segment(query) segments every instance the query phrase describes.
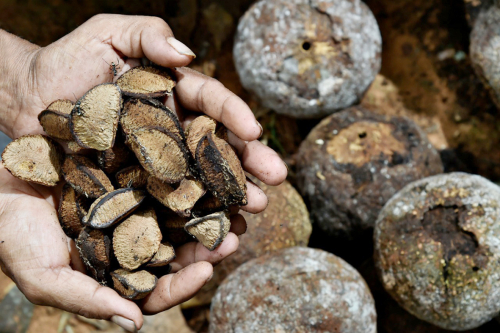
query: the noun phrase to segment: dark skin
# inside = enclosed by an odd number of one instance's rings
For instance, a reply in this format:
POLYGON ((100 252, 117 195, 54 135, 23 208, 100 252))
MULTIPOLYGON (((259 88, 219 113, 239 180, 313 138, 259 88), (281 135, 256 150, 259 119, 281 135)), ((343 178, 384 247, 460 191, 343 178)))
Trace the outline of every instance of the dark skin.
MULTIPOLYGON (((284 164, 275 152, 257 141, 262 130, 248 106, 219 82, 187 68, 182 68, 191 62, 193 56, 176 41, 167 38, 174 36, 164 20, 152 17, 112 15, 97 15, 66 36, 44 48, 39 47, 0 30, 0 69, 3 74, 0 78, 0 129, 13 138, 28 134, 43 133, 37 118, 38 114, 56 99, 69 99, 73 101, 95 85, 116 79, 107 64, 114 62, 119 74, 139 64, 139 58, 145 57, 159 65, 175 68, 178 83, 173 97, 165 102, 178 113, 185 126, 194 112, 207 114, 224 123, 230 131, 230 143, 236 147, 245 170, 269 185, 277 185, 284 181, 287 171, 284 164)), ((143 326, 143 313, 152 314, 163 311, 192 297, 211 277, 214 265, 235 251, 238 246, 238 237, 245 229, 245 222, 241 215, 233 215, 231 231, 224 241, 216 250, 211 252, 198 243, 188 243, 177 250, 177 257, 172 264, 173 273, 161 278, 154 292, 138 303, 123 299, 114 290, 102 286, 86 275, 73 242, 66 237, 59 225, 56 210, 61 186, 50 188, 26 183, 15 178, 4 168, 0 166, 0 264, 3 272, 13 279, 19 288, 32 303, 52 306, 88 317, 108 320, 119 317, 126 320, 120 325, 132 331, 143 326)), ((264 210, 267 204, 267 196, 256 186, 248 182, 248 205, 241 209, 254 213, 264 210)))

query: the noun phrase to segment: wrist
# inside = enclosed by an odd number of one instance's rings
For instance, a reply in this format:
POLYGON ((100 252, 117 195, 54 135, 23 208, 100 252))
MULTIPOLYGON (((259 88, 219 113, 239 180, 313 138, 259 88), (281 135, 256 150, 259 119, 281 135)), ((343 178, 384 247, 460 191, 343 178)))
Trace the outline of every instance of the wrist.
POLYGON ((18 137, 21 133, 16 129, 22 124, 26 109, 29 109, 32 105, 34 87, 35 83, 33 70, 37 52, 42 48, 7 32, 0 29, 0 126, 0 130, 12 138, 18 137))

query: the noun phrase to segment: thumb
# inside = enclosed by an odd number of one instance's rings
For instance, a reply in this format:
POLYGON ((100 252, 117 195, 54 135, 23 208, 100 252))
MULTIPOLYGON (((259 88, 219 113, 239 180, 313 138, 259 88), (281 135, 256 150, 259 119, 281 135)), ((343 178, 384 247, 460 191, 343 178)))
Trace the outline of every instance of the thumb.
POLYGON ((91 278, 77 271, 72 270, 68 265, 64 267, 55 268, 38 275, 36 286, 32 285, 20 284, 19 286, 21 290, 31 302, 40 305, 45 305, 55 307, 70 312, 79 314, 88 318, 111 320, 129 332, 134 332, 142 326, 143 322, 142 312, 136 304, 121 297, 115 291, 110 288, 102 286, 91 278))
POLYGON ((133 16, 110 14, 100 14, 93 17, 82 26, 86 26, 97 34, 105 35, 103 39, 109 41, 113 47, 129 58, 140 58, 145 56, 154 63, 167 67, 180 67, 188 65, 196 56, 186 45, 174 38, 172 31, 166 22, 162 19, 157 17, 141 16, 133 16))

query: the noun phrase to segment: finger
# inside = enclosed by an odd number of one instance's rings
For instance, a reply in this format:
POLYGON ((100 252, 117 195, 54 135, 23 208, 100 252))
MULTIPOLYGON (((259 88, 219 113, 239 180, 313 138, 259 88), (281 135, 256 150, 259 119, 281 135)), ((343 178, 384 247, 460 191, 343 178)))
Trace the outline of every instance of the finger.
POLYGON ((262 133, 262 128, 255 118, 253 113, 245 102, 222 85, 219 81, 188 68, 180 68, 175 70, 177 76, 178 82, 175 90, 178 96, 180 104, 185 108, 190 110, 203 112, 221 122, 230 130, 240 138, 249 141, 258 139, 262 133))
POLYGON ((238 214, 237 215, 231 216, 231 223, 230 232, 232 232, 236 235, 239 236, 245 233, 247 228, 247 224, 245 219, 242 215, 238 214))
POLYGON ((268 199, 266 195, 259 187, 249 180, 247 178, 247 192, 246 190, 248 204, 240 207, 243 210, 250 213, 255 214, 262 212, 267 207, 268 203, 268 199))
POLYGON ((32 283, 24 281, 20 284, 20 288, 30 301, 36 304, 50 306, 62 309, 69 312, 76 313, 88 318, 92 318, 110 320, 116 321, 117 318, 122 317, 119 321, 123 327, 133 331, 133 328, 140 328, 143 323, 143 319, 141 311, 135 303, 124 299, 110 288, 102 286, 91 278, 77 271, 72 270, 69 266, 66 266, 40 272, 30 272, 32 279, 37 280, 32 283))
POLYGON ((179 247, 176 251, 176 258, 170 264, 172 267, 172 272, 175 272, 194 263, 205 261, 212 264, 216 264, 236 251, 239 245, 239 241, 237 236, 230 232, 219 246, 214 251, 210 251, 198 242, 189 242, 179 247))
POLYGON ((243 168, 248 172, 256 177, 260 180, 269 185, 275 186, 280 184, 287 178, 287 168, 283 161, 275 151, 256 140, 250 142, 246 142, 240 139, 232 133, 228 131, 228 140, 231 145, 236 148, 237 152, 241 159, 243 168))
POLYGON ((168 309, 187 300, 196 294, 212 276, 213 272, 213 268, 211 264, 207 262, 198 262, 187 267, 174 274, 167 275, 159 279, 156 287, 151 294, 146 297, 141 303, 142 310, 146 314, 154 314, 168 309))
POLYGON ((158 17, 138 16, 133 16, 109 14, 99 14, 87 21, 83 26, 87 27, 101 38, 103 42, 111 44, 113 48, 130 58, 139 58, 146 57, 154 63, 167 67, 172 67, 185 66, 190 63, 195 56, 193 52, 186 46, 174 38, 171 29, 165 21, 158 17))

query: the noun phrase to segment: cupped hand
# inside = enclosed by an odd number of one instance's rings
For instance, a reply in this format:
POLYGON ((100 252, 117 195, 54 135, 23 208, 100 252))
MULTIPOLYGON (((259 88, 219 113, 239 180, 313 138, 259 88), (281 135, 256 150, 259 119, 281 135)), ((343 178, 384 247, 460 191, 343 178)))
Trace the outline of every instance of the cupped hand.
MULTIPOLYGON (((22 108, 10 127, 11 136, 16 137, 27 134, 43 133, 37 119, 38 114, 56 99, 69 99, 74 101, 95 85, 116 79, 109 65, 116 64, 118 75, 140 63, 139 59, 145 57, 156 64, 173 68, 178 80, 173 97, 169 97, 166 102, 183 120, 188 113, 203 112, 222 122, 230 131, 229 140, 238 152, 245 170, 269 185, 277 185, 286 178, 286 167, 277 154, 257 141, 262 130, 248 106, 219 82, 182 66, 188 65, 194 56, 188 48, 174 38, 169 26, 162 19, 151 17, 108 15, 97 15, 72 32, 45 48, 33 48, 29 61, 28 81, 22 89, 22 108)), ((32 303, 53 306, 88 317, 112 320, 131 331, 142 326, 142 313, 151 314, 165 310, 190 298, 210 279, 215 265, 238 248, 238 235, 245 231, 245 222, 241 215, 233 215, 231 231, 224 241, 216 250, 211 252, 198 243, 187 243, 176 250, 177 257, 172 264, 173 273, 160 278, 156 288, 145 300, 134 302, 123 299, 114 290, 102 286, 86 275, 73 242, 66 237, 59 225, 55 208, 58 204, 60 187, 48 188, 23 182, 15 178, 5 169, 0 167, 0 264, 3 271, 14 280, 20 289, 32 303)), ((262 211, 267 205, 266 195, 253 183, 247 182, 248 205, 241 209, 254 213, 262 211)))

